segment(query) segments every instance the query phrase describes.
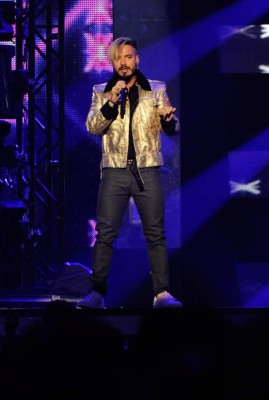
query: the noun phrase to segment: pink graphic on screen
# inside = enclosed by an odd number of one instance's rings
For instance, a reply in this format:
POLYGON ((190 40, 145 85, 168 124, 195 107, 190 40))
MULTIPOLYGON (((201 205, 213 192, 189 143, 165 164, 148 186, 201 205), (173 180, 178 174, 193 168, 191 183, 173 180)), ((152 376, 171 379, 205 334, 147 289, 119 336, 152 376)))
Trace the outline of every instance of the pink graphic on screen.
POLYGON ((112 67, 108 58, 108 49, 113 39, 113 17, 112 0, 99 0, 98 3, 94 0, 90 1, 81 0, 74 3, 74 4, 65 15, 65 28, 66 32, 75 25, 81 23, 81 19, 83 19, 83 26, 80 27, 83 29, 83 36, 84 42, 81 50, 84 56, 84 61, 83 72, 88 73, 94 72, 111 71, 112 67))

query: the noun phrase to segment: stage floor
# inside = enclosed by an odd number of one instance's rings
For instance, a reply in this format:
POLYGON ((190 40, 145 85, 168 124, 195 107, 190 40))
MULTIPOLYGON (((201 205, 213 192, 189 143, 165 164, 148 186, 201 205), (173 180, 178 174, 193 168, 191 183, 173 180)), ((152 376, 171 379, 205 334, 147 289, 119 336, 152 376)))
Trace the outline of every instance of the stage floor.
POLYGON ((18 320, 17 333, 21 333, 26 329, 41 320, 47 311, 49 304, 56 301, 63 301, 68 303, 74 315, 79 318, 100 318, 105 322, 114 326, 126 337, 132 336, 137 334, 139 328, 139 324, 143 316, 147 315, 149 310, 143 309, 125 309, 121 308, 117 309, 111 309, 113 308, 103 310, 97 309, 88 310, 84 309, 76 309, 76 303, 80 299, 61 296, 53 296, 46 295, 42 296, 21 296, 17 297, 13 296, 5 297, 0 297, 0 337, 5 335, 7 321, 14 319, 18 320))
POLYGON ((34 296, 24 295, 19 296, 13 295, 0 297, 0 337, 5 336, 7 323, 11 320, 17 320, 17 328, 16 333, 20 333, 42 319, 47 311, 49 304, 58 300, 67 302, 75 316, 79 318, 100 318, 104 321, 116 327, 124 336, 129 337, 136 335, 139 331, 141 322, 146 318, 156 318, 161 320, 163 318, 176 318, 182 313, 193 315, 198 313, 206 316, 209 312, 213 312, 238 324, 256 316, 261 315, 269 317, 269 308, 265 307, 255 308, 232 307, 208 308, 193 308, 189 309, 185 307, 181 309, 126 308, 108 308, 104 310, 96 309, 89 310, 83 309, 76 309, 76 304, 79 299, 70 297, 45 295, 34 296))

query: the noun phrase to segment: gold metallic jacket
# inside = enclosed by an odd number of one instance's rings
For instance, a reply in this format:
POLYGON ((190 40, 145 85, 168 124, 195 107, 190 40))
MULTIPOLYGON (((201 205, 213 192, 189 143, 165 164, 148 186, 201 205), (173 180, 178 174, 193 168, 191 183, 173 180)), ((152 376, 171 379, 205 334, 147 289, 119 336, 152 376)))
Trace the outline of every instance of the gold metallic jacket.
MULTIPOLYGON (((145 91, 137 81, 138 88, 139 100, 134 112, 132 120, 132 130, 138 168, 158 166, 163 165, 163 158, 161 150, 161 133, 162 129, 158 109, 160 109, 166 104, 170 104, 166 90, 166 86, 164 82, 153 80, 146 80, 149 88, 145 91)), ((91 107, 86 120, 86 127, 89 132, 94 135, 102 135, 102 153, 101 168, 111 167, 118 168, 125 168, 127 163, 127 159, 129 136, 130 112, 129 102, 127 96, 125 116, 122 119, 119 111, 115 119, 107 120, 100 110, 104 106, 111 94, 111 90, 107 91, 107 84, 93 85, 93 91, 91 107)), ((178 117, 173 117, 176 121, 176 125, 175 132, 180 130, 178 117)))

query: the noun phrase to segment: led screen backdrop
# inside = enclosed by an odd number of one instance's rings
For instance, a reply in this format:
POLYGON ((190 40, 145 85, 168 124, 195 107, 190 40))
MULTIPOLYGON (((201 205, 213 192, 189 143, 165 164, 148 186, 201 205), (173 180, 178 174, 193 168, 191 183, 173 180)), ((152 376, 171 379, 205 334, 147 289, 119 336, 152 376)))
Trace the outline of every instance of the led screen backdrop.
POLYGON ((223 85, 224 101, 226 105, 224 109, 227 134, 232 151, 229 152, 230 192, 232 197, 247 198, 267 198, 269 194, 269 177, 268 172, 269 168, 268 135, 268 113, 264 94, 269 70, 269 24, 229 25, 219 25, 221 71, 223 75, 223 85))
POLYGON ((112 70, 107 58, 107 51, 113 37, 113 9, 111 0, 95 1, 70 1, 66 0, 65 26, 65 38, 66 44, 65 49, 66 79, 65 91, 66 105, 66 168, 65 175, 66 197, 66 249, 92 246, 94 239, 95 213, 100 172, 99 167, 101 152, 101 138, 89 136, 85 127, 85 121, 90 106, 93 84, 104 82, 110 77, 112 70))
MULTIPOLYGON (((171 101, 179 114, 179 43, 173 40, 172 32, 178 12, 178 6, 171 8, 169 1, 141 1, 137 3, 129 1, 127 8, 125 3, 109 0, 79 1, 66 1, 65 27, 66 43, 65 54, 66 76, 65 96, 66 100, 66 159, 65 163, 66 209, 66 247, 91 247, 94 242, 95 212, 100 174, 101 146, 101 139, 88 134, 85 127, 85 121, 90 105, 93 84, 105 82, 111 77, 112 69, 107 57, 108 47, 115 36, 132 36, 138 41, 140 60, 139 68, 148 78, 166 81, 171 101), (169 58, 171 62, 163 62, 169 58)), ((180 246, 180 212, 179 189, 180 174, 179 165, 179 137, 170 138, 163 136, 163 150, 165 162, 162 172, 166 198, 166 230, 169 247, 175 248, 180 246)), ((123 219, 122 229, 114 247, 121 249, 134 247, 141 248, 145 247, 140 220, 134 203, 131 199, 123 219)))

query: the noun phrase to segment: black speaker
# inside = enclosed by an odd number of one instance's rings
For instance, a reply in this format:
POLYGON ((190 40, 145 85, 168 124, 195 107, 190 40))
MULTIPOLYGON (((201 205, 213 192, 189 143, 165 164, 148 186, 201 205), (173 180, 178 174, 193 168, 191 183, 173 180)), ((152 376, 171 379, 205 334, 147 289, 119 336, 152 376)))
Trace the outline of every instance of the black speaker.
POLYGON ((26 211, 25 205, 19 200, 6 200, 4 201, 0 201, 0 275, 0 287, 8 289, 17 287, 21 285, 22 275, 22 260, 23 246, 25 239, 25 233, 23 217, 26 211))

